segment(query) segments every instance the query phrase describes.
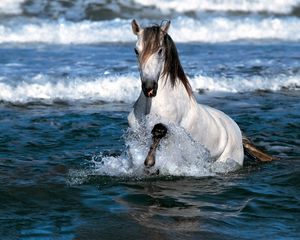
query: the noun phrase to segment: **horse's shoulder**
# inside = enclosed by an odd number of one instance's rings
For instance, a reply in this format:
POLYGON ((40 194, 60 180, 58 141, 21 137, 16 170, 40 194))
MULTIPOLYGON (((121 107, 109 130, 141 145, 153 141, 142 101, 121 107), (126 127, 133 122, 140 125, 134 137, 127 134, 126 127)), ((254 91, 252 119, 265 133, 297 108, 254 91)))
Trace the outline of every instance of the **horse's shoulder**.
POLYGON ((199 105, 200 109, 201 107, 203 108, 214 118, 218 119, 220 118, 226 120, 232 119, 227 115, 227 114, 220 110, 209 106, 207 105, 199 105))

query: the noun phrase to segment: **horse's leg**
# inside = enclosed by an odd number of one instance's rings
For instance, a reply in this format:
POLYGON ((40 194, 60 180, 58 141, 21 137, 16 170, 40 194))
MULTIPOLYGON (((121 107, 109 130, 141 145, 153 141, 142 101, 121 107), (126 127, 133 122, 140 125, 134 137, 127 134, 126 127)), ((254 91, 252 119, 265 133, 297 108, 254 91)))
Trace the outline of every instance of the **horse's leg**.
POLYGON ((163 124, 161 123, 157 123, 153 128, 151 132, 152 136, 152 145, 151 143, 150 149, 144 163, 146 167, 152 167, 155 163, 155 156, 156 150, 159 144, 161 139, 167 134, 167 127, 163 124))

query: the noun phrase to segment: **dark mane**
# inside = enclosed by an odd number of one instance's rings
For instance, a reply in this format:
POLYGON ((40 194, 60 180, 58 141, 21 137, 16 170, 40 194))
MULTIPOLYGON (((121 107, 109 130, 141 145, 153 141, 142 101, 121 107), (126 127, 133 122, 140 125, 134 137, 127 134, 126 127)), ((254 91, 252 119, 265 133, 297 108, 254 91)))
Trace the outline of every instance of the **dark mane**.
POLYGON ((181 65, 177 50, 175 44, 170 36, 166 33, 164 37, 164 39, 163 43, 165 47, 166 51, 165 56, 165 65, 164 67, 163 74, 170 77, 171 83, 173 87, 177 84, 176 83, 177 79, 181 80, 189 95, 190 96, 194 95, 193 94, 191 86, 184 72, 182 65, 181 65))
POLYGON ((179 59, 178 53, 175 44, 172 39, 168 34, 161 31, 160 27, 155 25, 155 26, 144 28, 144 34, 143 38, 145 50, 143 52, 142 57, 142 61, 145 61, 149 56, 151 54, 156 51, 161 47, 160 44, 162 34, 164 34, 163 41, 163 46, 165 49, 165 65, 163 71, 163 75, 170 78, 171 84, 173 88, 177 84, 178 78, 182 82, 189 96, 193 96, 192 89, 188 80, 185 74, 179 59))

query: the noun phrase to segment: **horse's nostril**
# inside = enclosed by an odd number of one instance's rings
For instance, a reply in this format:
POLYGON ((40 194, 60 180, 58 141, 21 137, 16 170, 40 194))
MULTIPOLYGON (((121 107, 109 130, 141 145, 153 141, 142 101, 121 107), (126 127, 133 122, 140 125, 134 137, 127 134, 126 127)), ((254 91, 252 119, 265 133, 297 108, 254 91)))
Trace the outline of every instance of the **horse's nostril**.
POLYGON ((153 89, 149 89, 147 92, 148 97, 153 97, 154 95, 154 90, 153 89))
POLYGON ((151 98, 156 96, 158 84, 156 82, 150 81, 145 81, 143 82, 142 83, 142 89, 145 96, 151 98))

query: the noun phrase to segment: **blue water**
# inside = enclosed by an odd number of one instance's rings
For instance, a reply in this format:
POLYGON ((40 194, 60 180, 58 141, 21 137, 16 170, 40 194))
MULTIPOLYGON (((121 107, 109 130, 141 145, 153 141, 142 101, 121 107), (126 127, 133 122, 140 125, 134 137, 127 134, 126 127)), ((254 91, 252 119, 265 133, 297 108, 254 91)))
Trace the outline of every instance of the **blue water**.
MULTIPOLYGON (((234 93, 215 92, 197 95, 198 101, 223 110, 236 120, 245 133, 262 148, 283 159, 268 164, 246 161, 245 167, 238 172, 212 177, 178 177, 166 176, 146 178, 125 177, 97 175, 93 161, 99 155, 119 157, 125 150, 124 134, 128 127, 127 116, 132 107, 132 103, 120 102, 107 102, 94 99, 53 99, 53 101, 37 99, 23 102, 2 101, 0 105, 1 138, 0 142, 1 236, 9 238, 34 239, 56 238, 61 239, 118 239, 122 236, 135 239, 143 238, 150 239, 230 239, 234 238, 251 239, 255 238, 294 239, 299 238, 299 174, 300 168, 299 151, 299 91, 284 89, 280 91, 261 91, 234 93)), ((62 46, 6 46, 1 49, 2 62, 1 69, 8 63, 21 63, 11 74, 11 81, 18 82, 22 77, 36 74, 51 75, 53 79, 82 72, 97 76, 104 69, 113 72, 132 71, 134 62, 131 44, 111 45, 62 46), (71 65, 69 73, 55 71, 71 65), (129 62, 127 69, 122 69, 123 62, 129 62), (80 69, 75 66, 79 59, 82 63, 80 69)), ((262 68, 267 72, 272 70, 272 66, 250 69, 246 65, 243 72, 239 66, 244 60, 237 54, 242 51, 249 59, 255 52, 255 58, 267 58, 268 62, 280 56, 280 62, 273 71, 284 72, 281 62, 285 63, 294 62, 293 52, 300 49, 298 44, 274 44, 270 45, 244 44, 205 45, 201 44, 180 44, 178 47, 187 70, 193 73, 195 67, 203 69, 209 74, 221 74, 215 69, 217 64, 225 66, 222 74, 259 74, 262 68), (200 64, 196 64, 195 50, 200 64)))
MULTIPOLYGON (((145 16, 144 23, 157 21, 161 10, 136 4, 133 9, 120 13, 106 10, 100 14, 95 6, 86 7, 90 12, 85 16, 74 7, 64 6, 65 12, 55 5, 43 9, 36 1, 28 1, 13 14, 0 8, 0 28, 10 26, 10 35, 0 34, 0 239, 222 239, 300 239, 300 233, 300 100, 300 44, 292 29, 285 29, 292 34, 276 38, 262 37, 253 39, 238 32, 233 42, 227 35, 212 28, 210 33, 221 34, 225 41, 214 41, 208 31, 206 40, 187 41, 178 33, 187 34, 180 26, 187 21, 195 24, 185 28, 195 31, 200 20, 203 13, 209 19, 220 16, 239 25, 246 19, 256 22, 259 30, 261 19, 277 18, 284 23, 293 21, 297 25, 296 11, 283 8, 266 9, 261 13, 250 6, 246 12, 225 12, 198 10, 194 13, 176 11, 169 13, 174 23, 170 30, 174 37, 183 66, 189 78, 198 102, 222 110, 234 119, 246 135, 262 149, 281 159, 270 163, 261 163, 247 159, 243 168, 235 172, 224 174, 189 176, 178 169, 172 174, 153 176, 134 174, 120 174, 123 162, 127 160, 128 128, 127 117, 140 91, 140 83, 137 65, 133 49, 135 44, 131 36, 129 15, 141 16, 140 10, 144 9, 150 16, 145 16), (93 31, 102 31, 103 24, 114 29, 113 37, 94 41, 93 31), (41 37, 36 39, 26 38, 22 29, 30 24, 41 27, 38 31, 34 28, 31 32, 41 37), (90 26, 80 41, 73 34, 70 24, 77 24, 78 32, 83 31, 79 26, 90 26), (50 29, 48 24, 66 29, 67 34, 58 35, 50 29), (39 41, 46 36, 39 35, 42 29, 51 39, 39 41), (58 12, 62 15, 57 21, 58 12), (64 21, 69 21, 64 27, 64 21), (69 37, 74 39, 68 42, 69 37)), ((218 3, 227 6, 226 0, 218 3)))

